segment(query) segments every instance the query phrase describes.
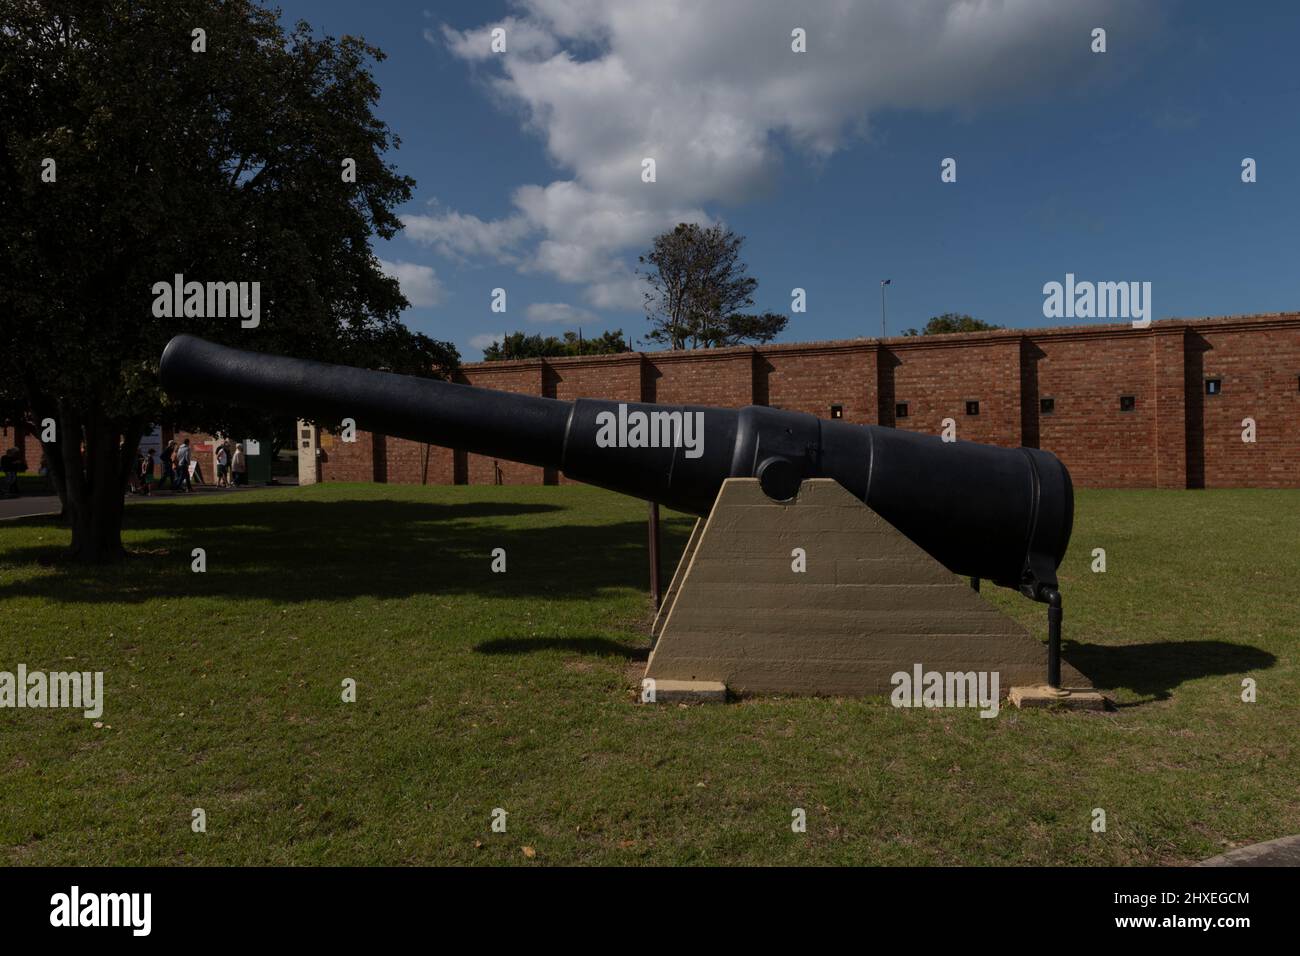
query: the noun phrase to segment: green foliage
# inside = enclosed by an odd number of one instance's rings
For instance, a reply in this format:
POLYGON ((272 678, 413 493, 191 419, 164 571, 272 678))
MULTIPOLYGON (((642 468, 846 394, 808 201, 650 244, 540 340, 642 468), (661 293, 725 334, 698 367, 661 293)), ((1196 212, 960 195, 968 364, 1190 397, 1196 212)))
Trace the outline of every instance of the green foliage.
MULTIPOLYGON (((384 159, 399 141, 373 113, 380 93, 370 69, 384 54, 357 37, 317 38, 304 22, 285 32, 273 12, 245 0, 125 0, 69 5, 33 0, 0 0, 0 114, 6 118, 0 140, 0 286, 7 290, 0 402, 20 398, 37 417, 56 418, 62 440, 49 456, 56 487, 80 504, 69 512, 74 523, 109 507, 129 461, 107 462, 149 422, 170 422, 188 430, 252 432, 268 421, 209 404, 172 403, 159 387, 157 366, 164 344, 186 331, 241 348, 432 373, 456 364, 455 348, 409 332, 397 317, 407 304, 395 279, 383 274, 369 244, 372 236, 391 237, 401 226, 393 208, 410 198, 413 183, 384 159), (177 274, 189 281, 261 282, 260 327, 244 330, 237 319, 154 318, 152 286, 177 274), (206 30, 206 53, 192 50, 194 26, 206 30), (343 159, 356 161, 356 183, 342 181, 343 159), (46 157, 56 162, 54 183, 41 179, 46 157)), ((97 535, 116 534, 116 520, 96 520, 97 535)))
POLYGON ((997 330, 1004 327, 985 322, 974 318, 967 314, 945 313, 940 315, 932 317, 920 331, 915 328, 906 329, 903 334, 907 336, 959 333, 997 330))
POLYGON ((501 342, 495 342, 484 349, 483 361, 515 360, 519 359, 608 354, 632 351, 623 335, 622 329, 604 332, 596 338, 580 338, 576 332, 566 330, 561 337, 535 335, 527 335, 521 331, 507 334, 501 342))
POLYGON ((681 222, 672 230, 654 238, 650 252, 638 258, 649 287, 645 294, 645 309, 652 329, 645 339, 674 348, 732 346, 746 341, 769 342, 785 328, 788 318, 777 313, 749 314, 742 311, 753 305, 757 279, 749 275, 739 255, 745 238, 718 224, 706 227, 681 222))

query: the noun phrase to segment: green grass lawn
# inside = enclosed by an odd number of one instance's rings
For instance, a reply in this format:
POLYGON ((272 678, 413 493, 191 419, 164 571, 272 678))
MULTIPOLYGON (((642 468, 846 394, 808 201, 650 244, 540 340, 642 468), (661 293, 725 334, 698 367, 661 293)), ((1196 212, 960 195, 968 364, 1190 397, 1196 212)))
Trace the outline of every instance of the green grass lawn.
MULTIPOLYGON (((677 864, 1130 864, 1190 862, 1242 844, 1300 832, 1300 547, 1300 491, 1080 492, 1072 548, 1062 569, 1068 658, 1119 702, 1115 714, 1003 712, 895 710, 886 699, 751 699, 719 707, 640 706, 634 701, 648 643, 644 503, 583 487, 428 487, 324 485, 131 505, 124 539, 137 556, 120 568, 86 570, 49 562, 69 537, 53 517, 0 523, 0 670, 104 670, 107 701, 100 728, 73 711, 0 709, 0 862, 8 864, 677 864), (506 548, 508 573, 490 573, 491 549, 506 548), (1258 680, 1258 703, 1240 701, 1244 676, 1258 680), (207 573, 190 571, 193 547, 206 548, 207 573), (493 808, 508 811, 506 834, 491 832, 493 808), (191 832, 191 809, 206 810, 207 833, 191 832), (1096 547, 1107 549, 1107 573, 1089 571, 1096 547), (794 807, 807 810, 807 833, 791 832, 794 807), (341 701, 343 679, 356 679, 358 702, 341 701), (1095 807, 1107 812, 1106 833, 1090 829, 1095 807)), ((1044 608, 987 585, 984 595, 1044 635, 1044 608)), ((670 560, 683 548, 691 519, 672 517, 665 529, 670 560)))

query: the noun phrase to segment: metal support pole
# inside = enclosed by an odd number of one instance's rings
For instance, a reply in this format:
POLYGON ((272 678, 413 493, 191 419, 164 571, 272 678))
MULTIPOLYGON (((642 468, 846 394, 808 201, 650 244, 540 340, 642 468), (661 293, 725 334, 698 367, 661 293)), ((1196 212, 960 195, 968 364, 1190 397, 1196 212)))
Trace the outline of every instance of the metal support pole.
POLYGON ((649 502, 648 525, 650 577, 650 591, 654 609, 659 610, 662 600, 660 565, 660 534, 659 505, 655 502, 649 502))
POLYGON ((1061 675, 1060 653, 1061 649, 1061 629, 1063 617, 1062 600, 1059 591, 1051 590, 1046 593, 1048 604, 1048 664, 1047 682, 1050 687, 1060 689, 1061 675))

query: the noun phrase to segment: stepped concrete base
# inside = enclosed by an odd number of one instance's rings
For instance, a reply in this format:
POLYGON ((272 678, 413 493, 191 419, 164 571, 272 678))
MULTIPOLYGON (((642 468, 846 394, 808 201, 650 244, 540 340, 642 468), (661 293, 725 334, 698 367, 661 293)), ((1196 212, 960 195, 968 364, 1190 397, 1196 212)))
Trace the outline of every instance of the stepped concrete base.
POLYGON ((1075 710, 1106 711, 1108 707, 1108 701, 1102 694, 1090 689, 1067 688, 1061 689, 1051 687, 1045 684, 1012 687, 1008 696, 1011 704, 1020 709, 1045 708, 1057 708, 1075 710))
MULTIPOLYGON (((1046 673, 1046 647, 832 479, 805 480, 795 500, 781 504, 766 497, 755 479, 727 479, 708 518, 696 525, 654 626, 657 641, 644 674, 660 683, 673 681, 718 683, 734 694, 874 695, 891 693, 895 672, 911 672, 918 662, 929 672, 998 672, 1001 688, 1042 683, 1046 673), (794 548, 803 550, 805 570, 796 572, 794 548)), ((1069 687, 1089 688, 1092 682, 1063 661, 1062 678, 1069 687)))

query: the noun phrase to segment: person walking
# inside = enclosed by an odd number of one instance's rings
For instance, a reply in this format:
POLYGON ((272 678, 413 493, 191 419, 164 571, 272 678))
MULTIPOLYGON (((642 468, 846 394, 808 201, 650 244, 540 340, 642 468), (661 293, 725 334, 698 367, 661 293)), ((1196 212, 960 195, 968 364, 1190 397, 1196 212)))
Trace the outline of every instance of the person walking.
POLYGON ((18 473, 25 469, 25 463, 23 459, 23 453, 15 446, 8 449, 0 459, 0 471, 4 472, 5 486, 5 494, 9 496, 18 497, 20 493, 18 485, 18 473))
POLYGON ((176 449, 175 463, 176 479, 175 485, 178 492, 183 487, 186 492, 193 492, 190 475, 191 450, 188 436, 176 449))
POLYGON ((175 479, 174 474, 175 441, 170 439, 160 456, 160 469, 159 488, 174 490, 175 479))
POLYGON ((141 490, 144 495, 151 495, 151 486, 154 480, 155 454, 154 450, 150 448, 147 454, 147 458, 142 462, 140 480, 141 490))
POLYGON ((235 483, 238 487, 245 485, 247 481, 247 461, 243 451, 243 445, 236 443, 232 462, 232 466, 234 474, 235 483))
POLYGON ((228 478, 228 468, 229 462, 227 446, 224 440, 217 446, 216 455, 217 487, 228 487, 229 483, 228 478))
POLYGON ((143 494, 142 485, 142 478, 145 459, 143 449, 137 448, 136 460, 128 477, 128 492, 131 494, 143 494))

